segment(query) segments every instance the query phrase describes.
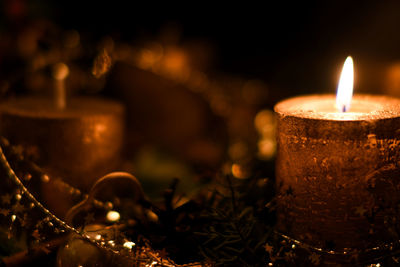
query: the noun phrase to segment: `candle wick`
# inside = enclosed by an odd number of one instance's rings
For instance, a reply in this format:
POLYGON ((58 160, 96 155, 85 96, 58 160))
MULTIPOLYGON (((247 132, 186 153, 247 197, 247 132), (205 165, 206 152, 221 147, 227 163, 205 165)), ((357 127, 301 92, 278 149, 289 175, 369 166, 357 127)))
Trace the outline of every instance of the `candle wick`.
POLYGON ((342 112, 346 112, 347 110, 347 109, 346 105, 343 105, 342 108, 342 112))
POLYGON ((60 110, 62 110, 66 108, 66 97, 65 80, 67 77, 69 73, 69 69, 67 65, 63 63, 57 63, 57 64, 53 66, 53 77, 55 80, 55 86, 54 99, 55 107, 60 110))

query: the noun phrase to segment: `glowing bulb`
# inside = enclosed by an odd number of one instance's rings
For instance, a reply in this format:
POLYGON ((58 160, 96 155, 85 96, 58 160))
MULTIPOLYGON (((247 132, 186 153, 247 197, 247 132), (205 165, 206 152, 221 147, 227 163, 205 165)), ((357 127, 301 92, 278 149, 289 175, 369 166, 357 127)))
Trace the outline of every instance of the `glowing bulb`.
POLYGON ((353 64, 353 60, 351 56, 348 56, 344 63, 343 67, 338 86, 336 100, 336 105, 337 109, 341 112, 344 112, 349 111, 353 93, 353 83, 354 77, 353 64))
POLYGON ((125 248, 132 249, 135 245, 135 243, 130 241, 128 241, 123 244, 123 245, 125 248))
POLYGON ((119 220, 120 218, 120 214, 116 211, 109 211, 106 216, 107 220, 111 222, 115 222, 119 220))

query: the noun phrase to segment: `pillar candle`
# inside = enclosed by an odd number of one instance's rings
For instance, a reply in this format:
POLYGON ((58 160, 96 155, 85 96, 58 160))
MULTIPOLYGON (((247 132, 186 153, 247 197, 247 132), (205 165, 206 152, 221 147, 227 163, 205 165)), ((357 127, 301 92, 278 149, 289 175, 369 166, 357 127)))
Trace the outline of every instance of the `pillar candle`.
MULTIPOLYGON (((21 145, 32 157, 39 166, 43 167, 47 174, 53 178, 61 178, 67 183, 81 190, 88 191, 96 179, 115 169, 120 159, 120 154, 123 140, 124 118, 124 109, 122 105, 114 101, 91 97, 71 98, 65 107, 61 108, 54 105, 54 100, 41 97, 20 97, 8 100, 0 104, 0 133, 8 139, 12 145, 21 145)), ((44 197, 48 205, 53 207, 58 215, 65 213, 69 205, 56 199, 62 197, 56 189, 47 188, 44 193, 44 197)))
POLYGON ((339 83, 337 95, 314 95, 295 97, 278 103, 274 108, 278 118, 278 148, 276 173, 278 213, 278 229, 293 238, 319 248, 345 252, 349 250, 370 251, 398 242, 400 231, 399 221, 400 217, 400 99, 385 96, 357 95, 352 98, 353 84, 353 60, 349 56, 345 62, 339 83))
POLYGON ((288 99, 277 104, 274 109, 278 117, 278 153, 277 158, 278 214, 278 226, 280 230, 297 239, 318 247, 328 247, 342 250, 346 248, 371 248, 390 241, 397 241, 397 234, 400 229, 397 223, 400 219, 400 100, 385 96, 357 95, 353 98, 350 112, 338 112, 335 107, 335 95, 311 95, 288 99))

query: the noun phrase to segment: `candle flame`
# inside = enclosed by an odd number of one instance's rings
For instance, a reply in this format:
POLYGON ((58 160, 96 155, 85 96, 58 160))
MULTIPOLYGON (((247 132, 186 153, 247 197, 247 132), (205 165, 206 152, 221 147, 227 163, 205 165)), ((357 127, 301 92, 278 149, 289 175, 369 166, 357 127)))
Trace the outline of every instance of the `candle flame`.
POLYGON ((353 60, 351 56, 348 56, 345 61, 343 67, 338 86, 336 100, 336 106, 337 108, 340 112, 344 112, 349 111, 353 93, 353 83, 354 77, 353 64, 353 60))

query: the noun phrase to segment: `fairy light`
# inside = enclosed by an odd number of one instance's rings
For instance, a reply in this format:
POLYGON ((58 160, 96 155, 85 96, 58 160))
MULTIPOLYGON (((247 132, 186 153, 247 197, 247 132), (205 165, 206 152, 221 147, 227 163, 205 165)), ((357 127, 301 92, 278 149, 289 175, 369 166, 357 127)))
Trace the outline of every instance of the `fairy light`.
POLYGON ((109 211, 106 216, 107 220, 111 222, 115 222, 119 220, 120 218, 120 214, 116 211, 112 211, 114 210, 110 211, 109 211))
MULTIPOLYGON (((38 207, 47 217, 43 220, 49 221, 51 220, 61 226, 61 227, 82 237, 89 242, 97 246, 105 249, 115 254, 119 254, 119 251, 103 246, 95 240, 73 227, 69 225, 65 222, 52 213, 41 204, 30 192, 16 175, 14 171, 11 167, 5 155, 1 146, 0 147, 0 163, 5 169, 10 180, 14 182, 22 192, 22 193, 26 194, 27 198, 34 203, 34 205, 38 207)), ((14 213, 11 217, 12 223, 17 218, 14 213)))
POLYGON ((125 248, 132 249, 136 244, 134 242, 128 241, 123 244, 123 245, 125 248))
MULTIPOLYGON (((3 149, 0 145, 0 163, 6 170, 8 178, 15 183, 19 189, 17 194, 21 195, 26 194, 27 199, 31 201, 30 208, 36 207, 44 214, 45 218, 39 221, 37 225, 45 223, 49 226, 55 228, 54 232, 59 232, 63 233, 67 231, 72 232, 89 242, 95 246, 110 252, 121 257, 137 262, 147 262, 150 258, 152 261, 152 266, 156 265, 160 265, 168 267, 196 267, 205 266, 200 263, 195 262, 182 265, 178 265, 169 260, 166 260, 143 248, 138 248, 142 250, 143 254, 139 257, 135 254, 121 254, 113 240, 108 241, 107 243, 103 241, 99 242, 98 240, 99 236, 102 241, 101 235, 96 235, 94 238, 82 232, 71 226, 53 214, 40 203, 30 192, 24 185, 11 167, 3 151, 3 149), (57 224, 60 228, 54 227, 53 222, 57 224)), ((121 243, 122 247, 133 247, 137 245, 133 242, 129 242, 121 243)), ((42 182, 49 182, 50 178, 47 174, 41 174, 42 182)), ((17 219, 17 215, 14 214, 9 217, 13 223, 17 219)), ((112 216, 115 218, 120 216, 118 212, 114 211, 111 211, 112 216)), ((112 208, 112 203, 104 203, 105 208, 112 208)), ((9 141, 2 140, 3 145, 9 141)), ((33 166, 38 170, 41 168, 33 166)))
MULTIPOLYGON (((41 182, 46 183, 50 182, 51 181, 60 189, 73 195, 79 196, 83 199, 84 199, 88 198, 88 194, 84 194, 77 188, 76 188, 59 178, 53 179, 43 171, 40 167, 33 163, 30 163, 30 167, 32 167, 35 172, 37 172, 41 173, 40 176, 41 182)), ((103 202, 96 199, 94 199, 93 203, 96 207, 103 208, 106 210, 109 210, 113 208, 113 203, 109 202, 110 201, 103 203, 103 202)), ((8 146, 10 145, 8 141, 8 140, 3 137, 0 137, 1 141, 4 146, 8 146)), ((18 201, 22 198, 22 194, 18 193, 14 196, 18 201)), ((28 179, 24 179, 28 181, 32 178, 32 175, 28 173, 24 177, 28 176, 30 178, 28 179)), ((29 205, 30 208, 34 208, 36 206, 35 205, 32 201, 29 205)))

